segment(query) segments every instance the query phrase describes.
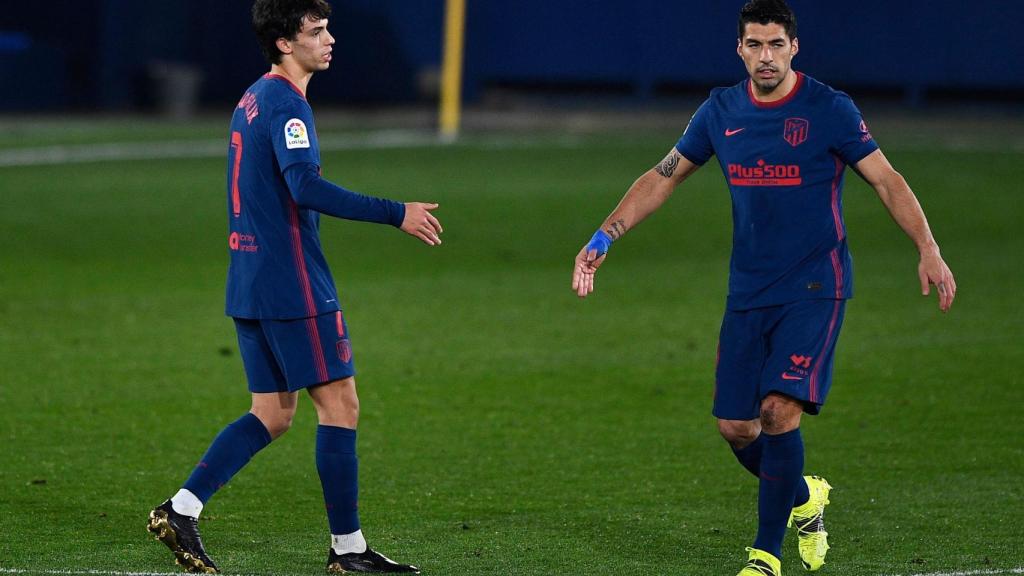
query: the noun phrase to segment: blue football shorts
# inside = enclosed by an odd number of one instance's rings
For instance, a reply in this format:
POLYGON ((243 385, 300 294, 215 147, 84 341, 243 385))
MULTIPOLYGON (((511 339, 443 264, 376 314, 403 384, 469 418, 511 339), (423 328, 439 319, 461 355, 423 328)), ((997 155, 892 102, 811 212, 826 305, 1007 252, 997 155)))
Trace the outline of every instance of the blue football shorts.
POLYGON ((845 300, 801 300, 784 305, 738 311, 726 310, 721 329, 716 374, 713 414, 719 419, 750 420, 759 418, 761 401, 770 393, 776 392, 803 401, 805 412, 813 415, 820 412, 831 385, 834 351, 844 317, 845 300))
POLYGON ((248 381, 249 391, 255 393, 294 392, 301 389, 353 376, 355 372, 352 352, 347 325, 341 310, 309 318, 289 320, 248 319, 234 318, 240 351, 248 381))

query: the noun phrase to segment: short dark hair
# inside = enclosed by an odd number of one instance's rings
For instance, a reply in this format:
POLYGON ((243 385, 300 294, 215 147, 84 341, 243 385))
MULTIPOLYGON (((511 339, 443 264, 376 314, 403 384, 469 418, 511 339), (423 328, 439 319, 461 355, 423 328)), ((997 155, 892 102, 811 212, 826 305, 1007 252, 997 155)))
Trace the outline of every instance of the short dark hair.
POLYGON ((302 29, 304 18, 309 18, 316 21, 328 18, 331 13, 331 6, 324 0, 256 0, 252 8, 252 23, 261 49, 266 59, 272 64, 280 64, 283 55, 275 43, 280 38, 294 40, 302 29))
POLYGON ((738 38, 742 39, 745 32, 745 26, 749 23, 756 23, 764 25, 774 23, 782 25, 790 39, 797 38, 797 20, 794 13, 784 0, 751 0, 744 5, 740 13, 738 25, 738 38))

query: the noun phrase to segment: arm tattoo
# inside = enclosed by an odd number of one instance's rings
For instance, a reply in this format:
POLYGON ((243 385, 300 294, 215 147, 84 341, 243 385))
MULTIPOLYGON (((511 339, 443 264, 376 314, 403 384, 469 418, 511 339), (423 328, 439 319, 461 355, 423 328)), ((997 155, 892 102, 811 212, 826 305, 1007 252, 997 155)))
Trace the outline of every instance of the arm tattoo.
POLYGON ((626 228, 625 223, 623 219, 619 219, 611 224, 609 228, 606 231, 613 241, 616 240, 626 233, 626 228))
POLYGON ((673 150, 655 167, 655 171, 662 176, 666 178, 670 178, 678 165, 680 156, 673 150))

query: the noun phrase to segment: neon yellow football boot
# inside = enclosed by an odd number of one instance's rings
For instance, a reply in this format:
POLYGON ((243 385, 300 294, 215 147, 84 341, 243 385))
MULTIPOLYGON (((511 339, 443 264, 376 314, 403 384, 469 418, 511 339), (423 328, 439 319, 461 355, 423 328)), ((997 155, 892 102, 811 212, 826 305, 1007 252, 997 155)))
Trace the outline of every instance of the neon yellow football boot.
POLYGON ((809 571, 816 571, 824 565, 825 557, 829 548, 827 541, 828 534, 825 530, 823 519, 824 508, 829 504, 829 493, 832 487, 825 479, 817 476, 805 476, 804 479, 809 487, 810 499, 802 505, 793 509, 788 526, 797 528, 799 553, 804 568, 809 571))
POLYGON ((770 553, 757 549, 748 547, 746 550, 749 554, 749 558, 747 564, 736 576, 781 576, 781 564, 780 560, 770 553))

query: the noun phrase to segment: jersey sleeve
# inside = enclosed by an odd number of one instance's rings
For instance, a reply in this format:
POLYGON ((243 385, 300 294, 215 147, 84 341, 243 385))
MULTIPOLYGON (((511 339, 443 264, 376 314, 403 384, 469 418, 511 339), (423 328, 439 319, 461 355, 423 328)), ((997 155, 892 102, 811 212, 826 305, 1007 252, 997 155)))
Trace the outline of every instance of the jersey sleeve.
POLYGON ((676 150, 690 161, 697 165, 703 165, 713 156, 714 152, 709 130, 710 100, 703 103, 693 115, 683 134, 675 146, 676 150))
POLYGON ((269 128, 275 155, 282 173, 290 166, 300 163, 320 165, 319 150, 311 109, 306 102, 297 98, 288 100, 277 107, 271 116, 269 128))
POLYGON ((839 94, 834 102, 835 140, 832 144, 832 149, 845 164, 852 166, 879 148, 868 129, 859 110, 848 95, 839 94))

